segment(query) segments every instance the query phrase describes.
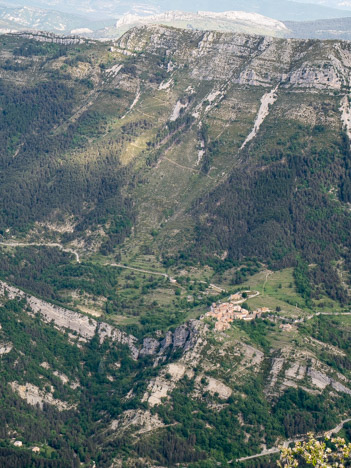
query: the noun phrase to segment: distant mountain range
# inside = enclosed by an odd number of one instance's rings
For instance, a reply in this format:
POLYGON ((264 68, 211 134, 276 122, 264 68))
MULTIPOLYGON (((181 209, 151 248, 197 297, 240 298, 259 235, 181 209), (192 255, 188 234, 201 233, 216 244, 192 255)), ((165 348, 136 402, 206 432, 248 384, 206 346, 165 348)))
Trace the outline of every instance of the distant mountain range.
MULTIPOLYGON (((328 7, 334 8, 343 9, 347 10, 351 8, 351 1, 349 0, 309 0, 309 3, 311 3, 328 7)), ((294 0, 297 2, 301 3, 305 3, 305 1, 303 0, 294 0)))
POLYGON ((289 30, 288 36, 296 38, 327 39, 336 39, 351 40, 351 17, 346 18, 340 18, 325 20, 298 22, 285 22, 284 24, 289 30))
POLYGON ((93 33, 84 34, 90 37, 105 39, 119 37, 129 29, 133 27, 144 25, 157 24, 179 28, 197 30, 214 30, 224 32, 232 32, 265 35, 276 37, 314 39, 336 39, 351 40, 351 17, 328 19, 312 21, 280 21, 255 13, 250 13, 242 11, 229 11, 220 13, 207 11, 200 11, 196 13, 177 11, 168 12, 154 15, 145 16, 134 14, 126 14, 111 27, 106 27, 93 33))
POLYGON ((157 24, 187 29, 200 30, 213 30, 225 32, 234 32, 284 37, 290 32, 283 22, 255 13, 250 13, 242 11, 213 12, 207 11, 200 11, 196 13, 177 11, 169 11, 169 12, 148 16, 144 16, 133 14, 128 14, 119 19, 113 27, 105 28, 94 33, 93 37, 102 38, 114 38, 118 37, 131 28, 142 25, 157 24))
POLYGON ((104 19, 118 18, 127 13, 146 15, 156 14, 172 10, 177 10, 189 12, 206 11, 212 11, 221 12, 229 10, 237 10, 256 13, 283 21, 309 21, 321 19, 337 18, 351 15, 345 8, 351 9, 351 1, 335 1, 329 0, 323 3, 319 2, 304 3, 286 0, 219 0, 215 3, 211 0, 197 0, 190 2, 183 0, 146 0, 142 2, 136 2, 104 0, 31 0, 10 0, 2 3, 8 7, 25 7, 53 10, 75 15, 82 15, 91 19, 104 19))
POLYGON ((227 11, 223 12, 203 11, 194 12, 180 11, 169 11, 161 13, 145 15, 145 11, 137 13, 127 13, 116 19, 112 18, 107 20, 94 20, 89 17, 66 13, 59 11, 30 7, 11 7, 0 5, 0 32, 12 32, 24 30, 36 30, 49 31, 58 34, 71 34, 100 39, 115 39, 119 37, 129 29, 136 26, 152 24, 157 24, 192 30, 214 30, 224 32, 234 32, 281 37, 351 40, 351 12, 349 17, 324 19, 312 21, 282 21, 256 13, 244 11, 227 11))
POLYGON ((9 7, 5 5, 0 5, 0 32, 6 32, 32 29, 37 30, 49 31, 61 34, 73 33, 80 34, 86 34, 94 31, 114 24, 115 20, 104 20, 95 21, 86 17, 59 11, 23 6, 25 7, 9 7))

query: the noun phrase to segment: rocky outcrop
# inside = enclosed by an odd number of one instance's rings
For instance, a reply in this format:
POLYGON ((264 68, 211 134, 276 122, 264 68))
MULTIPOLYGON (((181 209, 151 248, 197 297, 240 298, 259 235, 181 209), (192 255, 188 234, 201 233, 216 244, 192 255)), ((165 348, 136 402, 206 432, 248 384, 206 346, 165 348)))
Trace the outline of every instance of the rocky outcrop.
POLYGON ((176 386, 179 381, 186 375, 190 378, 192 378, 193 374, 192 370, 182 363, 178 362, 169 364, 163 370, 156 378, 151 380, 148 386, 147 390, 144 395, 142 401, 148 402, 151 407, 161 404, 163 399, 167 399, 172 391, 176 386))
POLYGON ((168 11, 163 13, 147 16, 143 16, 129 13, 122 16, 116 23, 116 28, 122 28, 140 25, 153 24, 167 25, 175 27, 182 24, 188 24, 188 28, 195 29, 205 29, 203 25, 206 25, 206 29, 213 30, 231 31, 235 30, 243 32, 254 33, 258 31, 266 33, 268 35, 276 35, 280 33, 288 31, 287 27, 281 22, 256 13, 252 13, 241 11, 214 12, 210 11, 187 12, 181 11, 168 11))
POLYGON ((171 331, 168 331, 163 339, 160 344, 160 354, 162 354, 172 345, 173 341, 173 335, 171 331))
POLYGON ((67 329, 75 333, 79 337, 84 340, 91 340, 97 333, 101 343, 107 338, 117 342, 128 346, 134 359, 138 358, 139 351, 136 345, 137 339, 133 336, 125 333, 107 323, 99 322, 92 318, 82 314, 52 304, 25 293, 19 289, 0 281, 0 294, 6 294, 11 300, 17 297, 26 299, 27 303, 30 308, 30 312, 35 314, 39 313, 43 319, 47 322, 53 321, 58 328, 63 329, 67 329))
POLYGON ((311 380, 313 385, 319 389, 319 390, 323 390, 329 385, 338 392, 347 393, 345 394, 351 395, 351 390, 339 382, 330 377, 323 373, 315 369, 309 367, 307 373, 311 380))
POLYGON ((132 29, 123 35, 116 44, 117 48, 122 51, 136 51, 148 54, 159 54, 162 49, 171 60, 175 69, 181 69, 192 79, 202 81, 217 81, 228 84, 235 83, 243 85, 275 88, 279 83, 282 88, 296 89, 327 90, 331 91, 340 90, 348 84, 351 64, 351 47, 349 43, 341 41, 337 44, 326 42, 254 36, 242 34, 225 34, 213 31, 185 31, 181 34, 176 30, 160 26, 145 26, 132 29), (183 68, 186 62, 188 72, 183 68))
POLYGON ((182 348, 186 352, 195 347, 197 340, 199 336, 199 329, 202 325, 199 320, 191 320, 185 324, 178 326, 173 333, 169 330, 160 344, 160 349, 158 354, 161 355, 165 353, 171 346, 174 350, 182 348))
POLYGON ((12 33, 12 35, 35 40, 40 42, 44 42, 60 44, 65 45, 81 44, 87 42, 87 40, 77 36, 64 36, 56 35, 52 33, 48 32, 36 31, 23 31, 25 32, 12 33))
MULTIPOLYGON (((232 392, 231 388, 226 385, 222 382, 212 377, 205 377, 206 382, 203 388, 204 391, 208 391, 210 394, 214 395, 218 395, 219 399, 226 400, 231 396, 232 392)), ((201 379, 204 377, 199 376, 196 380, 197 384, 201 383, 201 379)))
POLYGON ((139 353, 138 349, 136 345, 138 340, 133 335, 129 335, 110 325, 106 323, 102 322, 97 322, 96 325, 97 334, 98 334, 100 338, 100 342, 103 342, 106 337, 112 340, 128 346, 134 359, 138 357, 139 353))
POLYGON ((184 347, 190 333, 186 325, 182 325, 178 327, 177 327, 173 335, 173 347, 175 348, 184 347))
POLYGON ((139 357, 148 356, 157 356, 156 363, 157 363, 165 359, 165 355, 170 351, 173 351, 183 349, 184 353, 194 348, 199 336, 199 329, 202 325, 200 321, 196 320, 190 320, 190 321, 177 327, 173 332, 167 331, 164 337, 161 341, 151 337, 144 338, 142 348, 139 353, 139 357))
MULTIPOLYGON (((168 331, 165 336, 161 341, 151 337, 144 338, 143 342, 143 346, 139 349, 137 338, 122 331, 105 322, 100 322, 86 315, 49 303, 38 298, 27 294, 21 290, 10 285, 4 282, 0 282, 0 295, 7 295, 11 300, 17 297, 26 299, 30 313, 39 314, 47 322, 53 321, 57 327, 64 330, 68 329, 83 341, 91 340, 97 334, 101 343, 107 338, 111 340, 125 345, 129 347, 132 357, 135 359, 146 356, 161 356, 171 347, 173 350, 182 348, 187 351, 194 347, 197 339, 200 322, 196 320, 191 320, 187 324, 177 327, 173 333, 168 331)), ((10 352, 9 345, 3 345, 4 352, 10 352)))
POLYGON ((44 403, 54 406, 60 411, 68 410, 73 408, 73 405, 58 399, 54 398, 51 392, 47 392, 38 388, 38 387, 32 384, 28 383, 22 385, 17 382, 11 382, 10 385, 13 391, 18 394, 20 398, 24 399, 27 403, 33 406, 39 405, 42 410, 44 403))
POLYGON ((5 343, 0 343, 0 355, 6 354, 10 352, 13 348, 13 347, 12 343, 7 342, 5 343))
POLYGON ((139 354, 141 356, 152 356, 156 354, 158 349, 160 345, 159 341, 153 338, 145 338, 143 341, 143 346, 139 354))
MULTIPOLYGON (((147 401, 150 406, 160 405, 163 399, 167 399, 175 388, 180 380, 186 376, 192 380, 195 376, 194 369, 201 358, 203 349, 206 344, 205 336, 208 330, 206 325, 202 322, 198 320, 191 320, 185 324, 177 327, 173 333, 169 331, 161 342, 160 350, 155 361, 157 363, 165 359, 164 354, 171 349, 176 350, 183 349, 183 353, 181 357, 178 361, 167 364, 161 371, 157 377, 151 380, 143 397, 143 401, 147 401)), ((231 393, 231 389, 220 382, 213 379, 207 383, 206 390, 213 394, 220 393, 224 399, 228 398, 231 393)))
POLYGON ((272 387, 276 386, 279 373, 281 372, 285 361, 284 358, 274 358, 272 362, 272 365, 270 373, 270 381, 269 385, 272 387))
POLYGON ((149 432, 159 428, 164 427, 164 423, 160 419, 157 414, 153 415, 148 410, 144 411, 145 410, 128 410, 123 413, 119 418, 111 422, 110 428, 120 434, 126 431, 132 427, 134 434, 141 434, 149 432))
POLYGON ((265 392, 267 396, 276 396, 282 393, 289 387, 298 388, 302 388, 306 391, 313 394, 320 393, 329 386, 337 392, 351 395, 350 382, 344 375, 335 372, 331 373, 331 369, 317 359, 316 355, 310 351, 305 350, 297 351, 288 347, 279 351, 271 361, 271 367, 265 392))

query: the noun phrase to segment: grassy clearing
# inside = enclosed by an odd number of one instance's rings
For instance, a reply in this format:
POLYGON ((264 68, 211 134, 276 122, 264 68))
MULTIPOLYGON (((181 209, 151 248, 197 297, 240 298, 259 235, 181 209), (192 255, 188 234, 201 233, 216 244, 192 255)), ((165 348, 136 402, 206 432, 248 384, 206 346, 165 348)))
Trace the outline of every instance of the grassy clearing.
POLYGON ((260 291, 260 296, 250 300, 250 307, 255 308, 265 306, 274 311, 280 309, 283 315, 295 317, 302 317, 310 314, 314 312, 319 312, 323 313, 332 312, 338 313, 343 311, 339 303, 325 296, 318 300, 313 300, 313 305, 311 308, 307 307, 305 301, 296 290, 293 274, 293 268, 289 268, 274 272, 265 270, 258 273, 239 286, 254 289, 260 291))
POLYGON ((115 314, 117 315, 111 315, 109 316, 110 320, 116 324, 118 326, 126 326, 130 325, 139 324, 140 323, 138 317, 130 316, 119 315, 115 314))
POLYGON ((306 308, 305 302, 301 296, 297 293, 293 276, 293 269, 290 268, 274 272, 266 270, 261 271, 239 286, 259 291, 261 295, 248 301, 251 308, 264 307, 268 307, 273 311, 278 311, 287 316, 299 317, 307 315, 312 312, 306 308))

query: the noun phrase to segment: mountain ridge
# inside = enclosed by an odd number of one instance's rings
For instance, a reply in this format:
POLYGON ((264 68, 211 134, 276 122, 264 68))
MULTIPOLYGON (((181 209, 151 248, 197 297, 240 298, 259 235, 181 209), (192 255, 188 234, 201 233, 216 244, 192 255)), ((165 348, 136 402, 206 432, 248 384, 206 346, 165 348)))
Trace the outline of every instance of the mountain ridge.
MULTIPOLYGON (((347 16, 347 10, 333 8, 322 5, 317 5, 315 3, 271 0, 251 0, 247 1, 239 0, 232 1, 224 0, 217 2, 215 6, 207 0, 199 0, 191 5, 183 0, 174 0, 170 3, 163 0, 158 2, 134 3, 132 5, 128 2, 108 3, 99 0, 86 2, 83 5, 80 0, 71 0, 69 3, 65 2, 54 2, 53 7, 64 12, 69 13, 73 12, 100 19, 112 18, 111 16, 118 17, 126 13, 153 14, 161 13, 170 10, 181 10, 185 11, 212 10, 218 11, 233 10, 242 10, 259 13, 280 20, 308 20, 327 18, 342 17, 347 16)), ((50 8, 50 3, 38 0, 21 5, 43 8, 50 8)), ((20 5, 21 1, 17 1, 15 5, 20 5)))
MULTIPOLYGON (((0 26, 3 33, 19 30, 44 30, 56 33, 75 34, 105 40, 119 37, 131 26, 152 23, 168 25, 179 28, 251 33, 284 37, 332 39, 349 39, 347 26, 348 22, 347 18, 321 19, 323 17, 309 18, 305 10, 302 21, 298 21, 296 16, 284 18, 291 21, 282 22, 282 17, 269 16, 266 10, 253 6, 243 11, 202 11, 188 10, 181 11, 157 9, 151 11, 147 10, 131 10, 115 15, 116 19, 97 20, 86 17, 53 10, 47 10, 34 7, 10 7, 6 5, 0 5, 0 26)), ((244 4, 238 4, 237 7, 244 8, 244 4)), ((301 8, 306 8, 306 4, 301 3, 301 8)))

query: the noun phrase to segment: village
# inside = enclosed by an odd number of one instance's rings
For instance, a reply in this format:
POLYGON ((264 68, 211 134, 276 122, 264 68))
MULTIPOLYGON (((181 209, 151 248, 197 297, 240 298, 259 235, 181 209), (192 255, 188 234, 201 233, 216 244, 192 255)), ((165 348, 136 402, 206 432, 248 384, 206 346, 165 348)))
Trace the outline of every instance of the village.
POLYGON ((235 320, 251 321, 262 316, 262 314, 270 312, 270 309, 266 307, 262 307, 252 312, 242 307, 242 304, 248 299, 258 296, 259 292, 246 291, 245 291, 231 295, 228 302, 220 303, 213 303, 209 312, 205 313, 205 317, 211 317, 216 319, 215 326, 215 330, 221 332, 229 329, 231 323, 235 320))

